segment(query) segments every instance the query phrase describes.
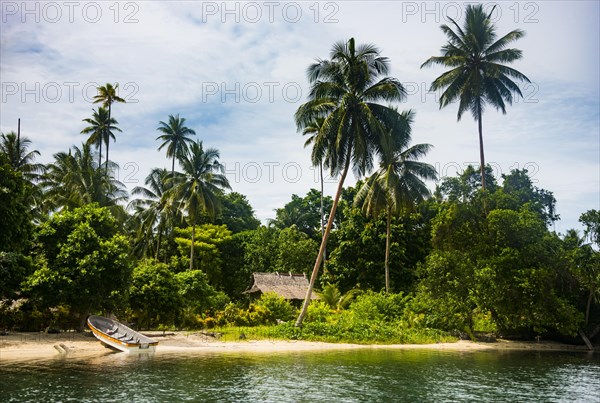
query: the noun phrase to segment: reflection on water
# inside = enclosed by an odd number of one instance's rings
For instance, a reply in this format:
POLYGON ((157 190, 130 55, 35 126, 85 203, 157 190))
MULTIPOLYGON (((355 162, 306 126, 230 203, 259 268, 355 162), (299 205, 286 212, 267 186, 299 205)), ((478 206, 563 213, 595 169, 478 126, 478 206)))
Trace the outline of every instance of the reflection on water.
POLYGON ((0 363, 0 401, 148 401, 306 402, 323 401, 348 402, 384 401, 600 401, 600 356, 591 354, 547 352, 449 352, 418 350, 360 350, 351 351, 263 354, 163 355, 141 355, 111 354, 85 359, 56 359, 15 364, 0 363))

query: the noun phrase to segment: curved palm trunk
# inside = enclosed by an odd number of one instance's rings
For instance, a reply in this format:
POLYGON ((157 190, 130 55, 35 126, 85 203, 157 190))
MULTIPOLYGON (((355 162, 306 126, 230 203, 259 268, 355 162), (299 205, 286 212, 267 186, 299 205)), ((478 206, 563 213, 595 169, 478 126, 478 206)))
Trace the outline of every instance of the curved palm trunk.
POLYGON ((389 259, 391 239, 391 208, 392 207, 388 206, 387 211, 387 217, 386 238, 385 261, 385 281, 386 293, 390 293, 390 287, 389 264, 389 259))
POLYGON ((174 173, 175 157, 175 153, 173 156, 172 162, 172 166, 171 177, 173 177, 174 173))
MULTIPOLYGON (((323 166, 322 162, 319 163, 320 171, 320 183, 321 187, 320 202, 321 227, 321 229, 322 239, 324 236, 325 227, 324 216, 324 205, 323 200, 324 190, 323 167, 323 166)), ((327 252, 325 248, 323 259, 323 270, 325 273, 326 269, 326 260, 327 252)))
POLYGON ((588 298, 586 306, 585 319, 585 324, 587 325, 589 321, 589 318, 591 305, 593 301, 594 290, 590 287, 589 291, 588 298))
POLYGON ((195 232, 195 220, 193 221, 192 230, 191 244, 190 261, 189 271, 193 270, 194 256, 194 252, 195 232))
POLYGON ((484 148, 483 144, 482 123, 482 117, 481 104, 479 104, 478 109, 478 127, 479 137, 480 159, 480 168, 482 185, 482 189, 485 190, 485 165, 484 148))
POLYGON ((296 328, 297 327, 301 326, 308 309, 311 299, 312 292, 316 278, 324 256, 327 241, 332 228, 335 214, 343 188, 343 185, 350 166, 350 156, 347 156, 346 163, 342 175, 340 179, 326 228, 324 232, 319 252, 311 276, 306 296, 300 313, 295 323, 296 328))

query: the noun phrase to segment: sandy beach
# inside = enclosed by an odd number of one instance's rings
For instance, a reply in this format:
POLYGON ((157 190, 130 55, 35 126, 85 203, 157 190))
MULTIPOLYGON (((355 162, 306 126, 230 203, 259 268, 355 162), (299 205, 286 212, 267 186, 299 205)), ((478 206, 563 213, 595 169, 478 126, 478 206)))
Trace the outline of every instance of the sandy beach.
MULTIPOLYGON (((164 337, 157 337, 159 344, 155 354, 173 354, 236 353, 279 353, 311 351, 360 349, 422 349, 456 351, 512 350, 551 351, 588 351, 585 346, 576 346, 546 341, 534 342, 520 342, 501 340, 491 343, 484 343, 468 341, 460 341, 453 343, 385 345, 372 345, 276 340, 271 339, 267 340, 222 341, 199 333, 178 332, 164 337)), ((0 336, 0 362, 8 362, 41 359, 56 357, 91 357, 110 353, 111 350, 105 347, 90 334, 91 333, 65 333, 57 334, 35 333, 12 333, 7 336, 0 336)))

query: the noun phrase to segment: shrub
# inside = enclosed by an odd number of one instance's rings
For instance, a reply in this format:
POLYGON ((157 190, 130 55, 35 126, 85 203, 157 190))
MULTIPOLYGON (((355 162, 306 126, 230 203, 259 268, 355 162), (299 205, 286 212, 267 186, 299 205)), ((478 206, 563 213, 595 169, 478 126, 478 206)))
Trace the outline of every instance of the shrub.
POLYGON ((311 322, 327 322, 332 313, 331 309, 328 304, 322 301, 313 301, 309 306, 307 312, 306 321, 311 322))
POLYGON ((275 324, 277 320, 288 321, 294 319, 294 309, 291 304, 287 300, 273 292, 266 292, 253 305, 257 311, 259 306, 266 311, 265 316, 265 323, 275 324))

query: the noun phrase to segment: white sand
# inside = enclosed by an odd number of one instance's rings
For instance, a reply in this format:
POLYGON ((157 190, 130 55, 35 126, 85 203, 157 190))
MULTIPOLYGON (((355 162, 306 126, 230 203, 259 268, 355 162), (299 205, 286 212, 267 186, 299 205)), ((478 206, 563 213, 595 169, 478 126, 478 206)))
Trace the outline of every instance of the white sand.
MULTIPOLYGON (((157 338, 159 344, 156 350, 156 354, 175 354, 236 353, 278 353, 310 351, 365 349, 421 349, 455 351, 508 350, 557 351, 587 351, 585 346, 574 346, 551 342, 516 342, 501 340, 494 343, 480 343, 468 341, 459 341, 455 343, 384 345, 371 345, 299 341, 269 340, 224 342, 199 334, 188 334, 178 331, 175 335, 157 338)), ((7 336, 0 336, 0 362, 31 360, 64 356, 69 357, 90 357, 104 355, 111 352, 94 338, 87 334, 75 333, 65 333, 54 335, 39 333, 14 333, 7 336)))

